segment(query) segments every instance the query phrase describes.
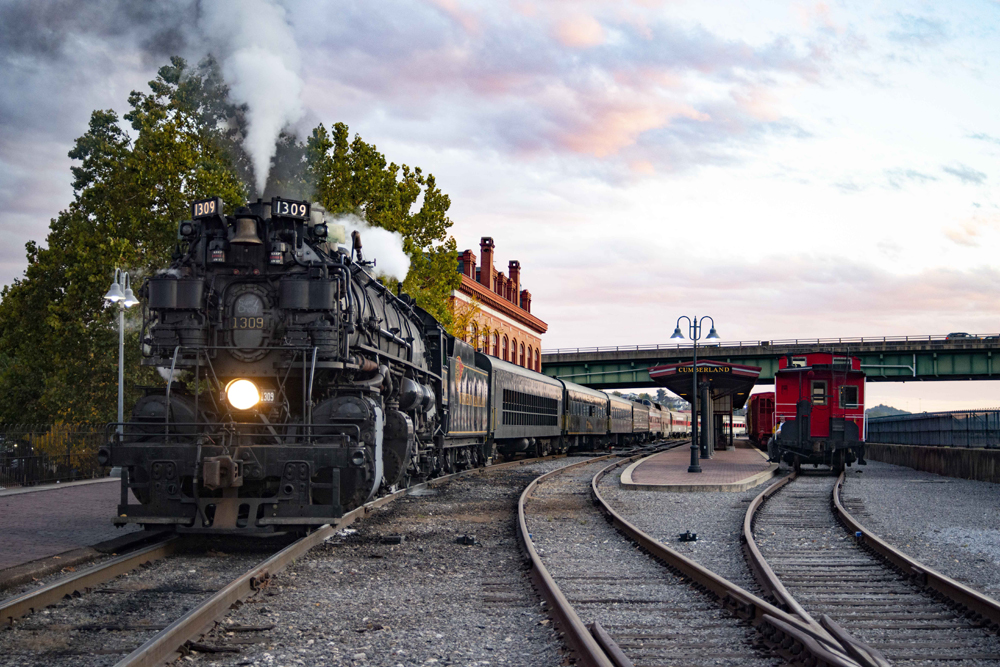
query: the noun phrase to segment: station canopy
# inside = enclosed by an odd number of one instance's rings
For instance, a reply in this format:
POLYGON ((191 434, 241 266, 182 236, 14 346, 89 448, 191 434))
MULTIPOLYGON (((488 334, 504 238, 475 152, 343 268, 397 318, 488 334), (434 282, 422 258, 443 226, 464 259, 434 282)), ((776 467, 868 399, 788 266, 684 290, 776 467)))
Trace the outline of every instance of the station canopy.
MULTIPOLYGON (((760 374, 761 368, 757 367, 710 360, 698 360, 697 368, 699 384, 706 381, 710 383, 710 394, 715 412, 725 412, 742 408, 749 397, 750 393, 760 374)), ((659 385, 664 387, 691 403, 693 362, 684 363, 656 366, 649 369, 650 378, 659 385)))

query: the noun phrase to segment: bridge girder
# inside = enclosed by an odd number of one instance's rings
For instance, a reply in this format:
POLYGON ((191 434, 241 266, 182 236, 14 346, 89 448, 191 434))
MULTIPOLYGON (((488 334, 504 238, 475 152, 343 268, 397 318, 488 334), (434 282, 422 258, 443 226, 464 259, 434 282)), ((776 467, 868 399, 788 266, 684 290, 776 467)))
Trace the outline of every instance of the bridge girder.
MULTIPOLYGON (((698 345, 698 359, 714 360, 761 367, 759 384, 773 384, 779 358, 788 355, 797 356, 813 352, 828 352, 859 357, 869 382, 941 381, 946 380, 1000 380, 1000 338, 947 340, 942 337, 926 337, 920 340, 864 340, 857 342, 799 342, 770 345, 698 345)), ((542 373, 595 388, 608 389, 658 387, 648 376, 648 367, 689 361, 692 356, 692 347, 662 346, 542 352, 542 373)))

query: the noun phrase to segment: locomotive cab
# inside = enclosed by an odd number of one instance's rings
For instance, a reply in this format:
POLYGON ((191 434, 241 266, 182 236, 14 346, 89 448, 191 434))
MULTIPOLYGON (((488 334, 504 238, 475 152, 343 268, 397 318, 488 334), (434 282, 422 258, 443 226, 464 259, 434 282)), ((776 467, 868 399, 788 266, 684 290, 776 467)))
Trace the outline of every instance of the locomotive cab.
POLYGON ((864 401, 865 377, 858 358, 824 353, 813 353, 799 356, 787 356, 779 359, 779 369, 775 375, 774 419, 777 425, 774 435, 768 443, 768 452, 772 461, 784 461, 798 469, 802 464, 827 465, 837 472, 856 461, 864 465, 864 401))

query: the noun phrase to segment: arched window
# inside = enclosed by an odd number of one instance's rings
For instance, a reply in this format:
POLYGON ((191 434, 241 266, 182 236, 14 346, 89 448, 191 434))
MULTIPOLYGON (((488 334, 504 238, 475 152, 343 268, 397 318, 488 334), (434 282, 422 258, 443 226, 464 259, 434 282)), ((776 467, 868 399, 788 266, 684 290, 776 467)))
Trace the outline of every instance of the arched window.
POLYGON ((532 354, 533 349, 530 344, 527 348, 527 365, 526 367, 533 370, 533 366, 532 359, 533 359, 532 354))
POLYGON ((508 359, 508 339, 506 335, 502 338, 502 354, 501 358, 505 361, 509 360, 508 359))
POLYGON ((534 370, 538 372, 541 372, 540 356, 539 350, 535 349, 535 366, 534 370))
POLYGON ((512 339, 511 342, 510 352, 510 356, 509 361, 516 364, 517 362, 517 354, 518 344, 516 339, 512 339))
POLYGON ((523 341, 520 345, 519 356, 520 362, 519 362, 522 367, 525 367, 525 347, 523 341))
POLYGON ((478 350, 480 346, 478 328, 476 323, 472 321, 471 326, 471 336, 470 341, 473 346, 478 350))
POLYGON ((490 354, 495 357, 498 356, 498 337, 495 332, 491 337, 491 347, 490 354))

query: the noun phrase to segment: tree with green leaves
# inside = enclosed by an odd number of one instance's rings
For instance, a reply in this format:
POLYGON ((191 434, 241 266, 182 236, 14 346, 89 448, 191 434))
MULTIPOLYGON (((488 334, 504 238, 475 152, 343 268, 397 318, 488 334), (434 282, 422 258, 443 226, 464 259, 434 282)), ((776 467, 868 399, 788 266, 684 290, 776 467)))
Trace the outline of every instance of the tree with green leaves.
POLYGON ((447 217, 451 199, 439 189, 433 174, 424 175, 421 169, 389 163, 373 144, 366 143, 357 134, 351 141, 347 124, 336 123, 329 132, 324 125, 318 126, 306 142, 307 179, 313 186, 315 199, 333 214, 356 214, 372 225, 400 234, 412 264, 401 288, 415 298, 417 304, 450 329, 454 322, 449 302, 450 293, 460 285, 461 278, 456 269, 458 254, 455 240, 448 233, 452 221, 447 217), (422 203, 415 209, 418 199, 422 203))
MULTIPOLYGON (((175 246, 177 222, 187 217, 191 200, 221 195, 229 212, 254 195, 252 165, 241 143, 247 129, 246 107, 232 104, 217 63, 209 58, 194 67, 175 57, 150 84, 150 93, 133 92, 128 99, 130 110, 121 118, 113 111, 94 111, 87 131, 71 149, 74 199, 51 223, 45 247, 29 241, 25 275, 3 289, 0 318, 0 422, 73 422, 113 420, 117 402, 117 310, 102 300, 117 266, 129 270, 137 288, 143 277, 168 264, 175 246)), ((448 326, 452 318, 447 300, 458 283, 456 242, 448 235, 450 199, 440 191, 432 174, 388 163, 382 153, 356 136, 349 142, 347 125, 337 123, 330 134, 321 124, 305 143, 284 132, 279 138, 265 197, 274 194, 318 200, 331 212, 361 214, 370 224, 400 233, 412 265, 403 287, 423 307, 448 326)), ((139 366, 139 312, 129 313, 126 340, 126 408, 138 398, 140 385, 163 385, 155 371, 139 366)))
MULTIPOLYGON (((27 243, 28 266, 23 277, 3 289, 0 313, 0 420, 8 422, 109 421, 115 417, 117 386, 117 312, 102 299, 118 266, 130 271, 137 282, 154 268, 167 265, 174 247, 177 221, 187 216, 188 201, 211 195, 221 195, 229 207, 242 204, 247 194, 226 143, 236 140, 218 129, 237 109, 222 104, 226 91, 218 89, 214 63, 206 62, 193 71, 177 57, 150 83, 151 93, 133 92, 129 98, 130 109, 121 120, 114 111, 94 111, 87 132, 77 140, 69 156, 80 162, 72 168, 74 199, 51 223, 45 248, 34 242, 27 243)), ((126 374, 131 401, 136 398, 136 385, 156 382, 155 374, 139 367, 138 313, 129 317, 126 374)))

